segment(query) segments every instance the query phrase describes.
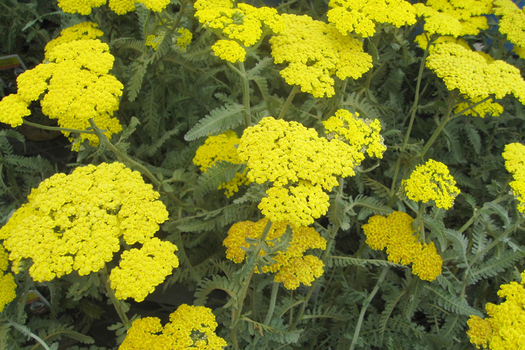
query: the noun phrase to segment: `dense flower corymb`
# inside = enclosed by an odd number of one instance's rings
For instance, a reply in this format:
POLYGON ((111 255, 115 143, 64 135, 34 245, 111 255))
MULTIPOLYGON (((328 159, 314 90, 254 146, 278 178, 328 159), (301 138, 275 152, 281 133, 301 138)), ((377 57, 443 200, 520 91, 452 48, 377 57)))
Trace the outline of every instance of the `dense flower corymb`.
POLYGON ((347 177, 355 175, 354 168, 359 165, 364 158, 363 153, 343 141, 336 139, 328 140, 319 136, 314 129, 309 129, 296 122, 288 122, 267 117, 261 120, 259 124, 246 129, 243 134, 237 150, 241 160, 247 163, 249 170, 247 176, 250 181, 262 184, 269 180, 273 186, 267 192, 268 196, 262 200, 259 206, 264 215, 273 222, 288 221, 297 226, 308 225, 315 219, 325 214, 328 208, 328 196, 323 190, 329 191, 338 184, 337 176, 347 177))
MULTIPOLYGON (((281 237, 285 232, 288 224, 292 230, 292 238, 290 242, 290 246, 284 251, 279 251, 276 255, 272 257, 276 262, 270 265, 262 266, 262 272, 267 272, 276 273, 274 280, 277 282, 282 282, 287 289, 296 289, 301 284, 308 285, 323 274, 324 263, 316 257, 312 255, 303 255, 309 249, 326 249, 326 240, 322 237, 313 228, 302 226, 297 227, 285 222, 273 223, 271 228, 266 238, 266 244, 273 246, 272 240, 280 242, 281 237)), ((245 259, 246 255, 245 249, 251 245, 246 241, 247 238, 256 239, 260 238, 264 229, 268 222, 267 218, 255 222, 247 221, 234 224, 228 232, 228 237, 224 240, 223 245, 227 247, 226 254, 227 258, 237 263, 241 262, 245 259)), ((262 249, 260 255, 266 255, 262 249)))
MULTIPOLYGON (((242 164, 243 162, 238 156, 236 146, 239 144, 240 140, 235 132, 231 130, 217 136, 209 136, 205 142, 205 144, 199 147, 193 160, 193 164, 200 166, 201 171, 205 172, 217 162, 220 161, 225 161, 234 164, 242 164)), ((238 191, 238 187, 249 182, 246 176, 246 171, 243 173, 236 173, 235 178, 228 182, 220 185, 218 189, 222 188, 226 189, 225 195, 230 198, 234 193, 238 191)))
POLYGON ((197 306, 182 304, 177 310, 170 315, 170 321, 163 328, 159 318, 153 317, 142 318, 134 321, 131 327, 128 331, 124 342, 120 345, 119 350, 140 350, 144 349, 153 350, 176 349, 187 349, 220 350, 227 346, 226 341, 214 333, 218 325, 213 314, 210 309, 202 306, 197 306))
POLYGON ((522 280, 521 284, 514 282, 501 285, 497 296, 507 299, 498 305, 491 303, 485 305, 486 310, 489 317, 482 319, 476 316, 471 316, 468 322, 469 328, 467 334, 470 338, 471 343, 475 344, 479 348, 482 346, 495 350, 522 349, 525 342, 525 289, 523 285, 525 282, 525 272, 521 274, 522 280))
POLYGON ((159 228, 159 224, 168 219, 168 213, 163 203, 158 200, 159 194, 153 190, 151 184, 145 184, 140 174, 132 171, 119 162, 108 164, 92 165, 76 168, 70 175, 56 174, 42 182, 28 197, 28 203, 23 205, 15 212, 6 225, 0 229, 0 239, 4 239, 4 246, 9 252, 9 258, 13 263, 13 271, 18 272, 21 259, 32 259, 33 263, 28 272, 36 282, 48 281, 76 270, 81 276, 101 270, 113 257, 113 253, 120 251, 120 237, 124 238, 127 244, 143 243, 152 238, 159 228))
POLYGON ((518 143, 514 143, 506 145, 502 155, 505 160, 505 166, 508 171, 513 174, 514 181, 510 182, 509 184, 513 190, 514 194, 520 203, 518 205, 518 210, 523 213, 525 210, 525 146, 518 143))
POLYGON ((455 198, 461 191, 455 186, 456 182, 449 172, 448 168, 445 164, 429 159, 425 164, 417 166, 408 179, 403 181, 404 190, 409 198, 415 201, 420 201, 425 203, 433 201, 437 207, 449 210, 452 206, 455 198))
POLYGON ((387 217, 379 215, 372 216, 366 224, 362 226, 364 232, 367 237, 366 243, 373 249, 378 250, 387 249, 388 260, 394 263, 400 263, 404 265, 412 264, 412 273, 419 276, 422 280, 433 281, 441 274, 443 261, 441 257, 437 252, 433 242, 429 244, 418 242, 415 232, 412 226, 413 220, 408 214, 401 212, 394 212, 387 217))
MULTIPOLYGON (((60 37, 56 39, 60 44, 55 45, 51 41, 46 49, 46 63, 40 64, 34 68, 19 75, 17 79, 18 90, 16 96, 10 95, 0 102, 0 121, 15 126, 21 125, 23 121, 22 117, 29 115, 27 107, 34 101, 39 101, 42 108, 43 113, 53 119, 57 119, 59 126, 68 129, 85 130, 90 126, 89 119, 93 119, 97 126, 105 131, 105 135, 109 138, 122 130, 120 123, 113 115, 119 107, 119 98, 122 94, 123 85, 108 71, 113 68, 114 57, 110 54, 108 45, 96 39, 87 39, 99 34, 93 26, 88 24, 78 26, 72 31, 63 30, 65 38, 60 37), (72 37, 79 37, 75 41, 72 37)), ((88 140, 95 145, 100 141, 95 135, 82 133, 80 137, 88 140)), ((70 132, 62 131, 66 136, 70 136, 70 132)))
MULTIPOLYGON (((109 0, 108 5, 112 11, 119 15, 125 14, 131 11, 135 10, 135 3, 142 3, 146 8, 155 12, 161 12, 170 2, 170 0, 109 0)), ((92 9, 106 4, 107 0, 58 0, 58 5, 64 12, 71 13, 78 13, 83 15, 87 15, 91 14, 92 9)))
POLYGON ((9 263, 8 259, 8 255, 3 246, 0 244, 0 300, 0 312, 2 312, 5 306, 16 298, 16 293, 15 291, 17 286, 14 280, 14 276, 10 273, 6 273, 9 263))
POLYGON ((300 16, 289 14, 282 14, 282 18, 285 26, 283 31, 269 40, 272 50, 272 54, 276 64, 288 62, 288 66, 279 72, 288 84, 300 86, 302 91, 309 93, 316 97, 330 97, 334 95, 334 79, 330 76, 334 75, 343 80, 348 78, 357 79, 372 67, 372 57, 364 52, 362 42, 347 35, 341 34, 334 25, 314 20, 306 15, 300 16))
POLYGON ((514 51, 523 58, 525 57, 524 53, 525 45, 525 12, 521 9, 511 0, 494 0, 494 14, 500 17, 498 29, 501 33, 505 34, 508 40, 518 47, 514 51))
POLYGON ((377 23, 388 23, 398 27, 405 25, 411 25, 416 22, 415 9, 409 2, 402 0, 330 0, 329 5, 331 8, 327 14, 329 22, 334 23, 339 31, 344 35, 354 32, 364 37, 369 37, 374 35, 377 23))

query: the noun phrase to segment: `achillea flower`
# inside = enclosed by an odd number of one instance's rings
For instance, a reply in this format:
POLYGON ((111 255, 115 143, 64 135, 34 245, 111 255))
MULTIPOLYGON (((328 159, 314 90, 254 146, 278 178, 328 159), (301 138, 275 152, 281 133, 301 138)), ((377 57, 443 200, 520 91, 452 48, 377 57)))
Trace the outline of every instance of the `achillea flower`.
POLYGON ((284 25, 275 8, 263 7, 258 8, 247 4, 241 3, 236 4, 230 0, 197 0, 194 5, 196 11, 195 15, 199 22, 208 27, 217 30, 218 34, 236 42, 246 47, 252 46, 261 40, 268 34, 282 32, 284 25))
POLYGON ((430 69, 435 72, 438 77, 442 78, 450 91, 457 89, 470 98, 486 97, 493 94, 496 98, 500 99, 511 93, 525 105, 525 82, 521 75, 519 69, 501 60, 488 59, 483 55, 477 52, 467 49, 460 45, 449 42, 445 42, 434 46, 434 50, 427 58, 426 66, 430 69))
MULTIPOLYGON (((323 274, 324 263, 313 255, 303 255, 309 249, 326 249, 326 240, 317 233, 313 228, 304 226, 296 226, 284 221, 273 224, 266 238, 266 244, 272 247, 275 241, 280 242, 280 238, 285 232, 288 224, 292 230, 292 238, 290 242, 290 246, 284 251, 279 251, 276 255, 272 257, 276 262, 270 265, 262 266, 261 270, 265 273, 267 272, 276 273, 274 278, 275 282, 283 282, 285 288, 294 290, 301 284, 308 285, 323 274)), ((260 238, 268 221, 268 217, 257 222, 246 221, 237 223, 231 226, 226 239, 224 240, 223 245, 227 247, 226 254, 227 258, 237 263, 241 262, 245 259, 246 255, 245 249, 251 246, 246 240, 247 238, 256 239, 260 238)), ((265 255, 264 249, 259 254, 265 255)), ((259 269, 255 269, 256 273, 260 273, 259 269)))
POLYGON ((139 250, 134 248, 123 252, 118 267, 113 268, 110 275, 111 287, 115 290, 115 294, 118 299, 126 299, 130 297, 139 302, 143 301, 146 296, 154 291, 155 287, 164 281, 167 276, 171 274, 173 269, 179 266, 179 261, 175 254, 177 247, 170 242, 161 240, 155 237, 145 241, 142 247, 139 250))
POLYGON ((505 160, 505 166, 508 171, 513 174, 514 181, 509 183, 514 193, 519 202, 518 209, 521 213, 525 212, 525 146, 518 143, 513 143, 506 145, 502 155, 505 160))
POLYGON ((412 273, 419 276, 420 280, 433 281, 441 274, 443 261, 440 255, 438 254, 433 242, 429 244, 418 242, 418 238, 412 226, 414 219, 407 214, 402 212, 394 212, 387 217, 377 215, 370 217, 368 223, 362 226, 363 231, 367 237, 366 243, 373 249, 378 250, 387 249, 388 260, 394 263, 400 263, 404 265, 412 264, 412 273))
POLYGON ((165 31, 160 31, 155 35, 153 34, 146 37, 145 45, 151 47, 156 51, 164 38, 166 33, 165 31))
MULTIPOLYGON (((119 98, 122 94, 123 85, 108 71, 113 67, 114 57, 110 54, 108 45, 96 39, 85 39, 99 34, 96 29, 89 24, 75 26, 71 31, 63 30, 65 38, 60 37, 56 39, 60 44, 56 45, 52 42, 48 43, 45 62, 19 75, 17 79, 18 92, 16 97, 11 95, 0 101, 0 122, 10 123, 14 127, 23 123, 22 117, 29 115, 27 107, 34 101, 40 101, 43 113, 53 119, 57 119, 60 127, 71 129, 84 130, 90 127, 89 119, 93 119, 99 128, 105 130, 105 134, 108 138, 122 130, 120 123, 113 115, 119 107, 119 98), (72 40, 76 36, 79 40, 72 40)), ((79 138, 83 141, 87 139, 92 145, 97 145, 99 141, 95 135, 82 133, 79 138)), ((70 136, 69 132, 63 131, 64 135, 70 136)), ((79 149, 74 145, 73 149, 79 149)))
MULTIPOLYGON (((225 161, 234 164, 242 164, 243 162, 239 157, 236 146, 239 144, 240 140, 234 131, 230 130, 217 136, 209 136, 205 142, 205 144, 199 147, 193 160, 193 164, 200 166, 201 171, 205 172, 218 161, 225 161)), ((235 178, 228 182, 220 185, 219 189, 223 188, 226 189, 225 195, 230 198, 234 193, 238 191, 239 186, 250 183, 246 176, 246 170, 242 173, 236 173, 235 178)))
POLYGON ((480 349, 480 347, 488 347, 488 344, 492 338, 493 332, 490 322, 485 319, 480 318, 479 316, 471 315, 467 323, 469 327, 469 331, 467 331, 467 335, 468 335, 472 344, 476 345, 477 348, 480 349))
POLYGON ((176 31, 179 35, 177 38, 176 43, 179 48, 184 52, 191 42, 193 37, 193 33, 189 30, 186 28, 181 27, 176 31))
POLYGON ((450 174, 446 164, 429 159, 424 165, 417 166, 410 176, 409 180, 403 180, 403 187, 409 199, 426 203, 433 201, 437 207, 445 209, 451 209, 455 198, 461 191, 455 186, 456 182, 450 174))
POLYGON ((56 174, 42 182, 28 197, 28 203, 23 205, 14 213, 6 225, 0 229, 0 239, 4 239, 4 246, 9 252, 9 258, 12 262, 14 272, 18 274, 20 261, 24 259, 32 259, 33 264, 28 270, 34 280, 39 282, 48 281, 76 270, 81 275, 97 272, 113 259, 113 254, 120 250, 120 238, 124 239, 129 246, 138 243, 143 244, 152 238, 161 223, 168 219, 168 213, 163 203, 158 200, 159 194, 153 190, 151 185, 144 182, 140 173, 132 171, 119 162, 108 164, 92 165, 76 168, 70 175, 56 174))
POLYGON ((425 18, 424 30, 430 34, 450 35, 455 37, 466 35, 477 35, 480 30, 488 29, 487 19, 484 15, 492 13, 492 0, 466 0, 462 1, 446 0, 427 0, 426 5, 420 4, 413 5, 417 11, 417 16, 425 18))
POLYGON ((300 16, 289 14, 283 14, 284 30, 269 40, 272 50, 272 54, 276 64, 288 62, 288 66, 279 72, 289 85, 299 85, 302 91, 309 93, 316 97, 330 97, 334 95, 334 79, 330 76, 334 75, 343 80, 347 78, 358 79, 372 67, 372 57, 363 51, 362 42, 347 35, 342 35, 334 25, 314 20, 306 15, 300 16))
POLYGON ((336 25, 337 29, 344 35, 354 32, 363 37, 368 37, 373 36, 376 30, 376 24, 387 23, 391 24, 399 28, 404 25, 411 25, 416 23, 415 9, 409 2, 401 0, 375 0, 371 1, 357 0, 330 0, 329 5, 331 9, 327 12, 328 21, 336 25))
POLYGON ((151 350, 176 349, 192 349, 215 350, 222 349, 228 345, 224 339, 216 335, 215 330, 218 325, 213 314, 210 309, 202 306, 197 306, 182 304, 177 310, 170 315, 170 322, 163 327, 160 322, 160 318, 152 317, 142 318, 134 321, 131 327, 127 332, 127 336, 119 348, 119 350, 132 350, 147 349, 151 350))
POLYGON ((9 263, 8 259, 8 255, 3 246, 0 243, 0 291, 3 291, 0 294, 0 313, 3 311, 4 307, 16 298, 16 293, 15 291, 17 286, 14 280, 14 276, 10 273, 6 273, 9 263))
POLYGON ((520 57, 524 58, 525 40, 525 12, 521 9, 511 0, 494 0, 494 14, 500 17, 498 29, 501 33, 506 35, 507 39, 516 46, 517 46, 515 51, 520 57))
POLYGON ((219 40, 211 47, 215 55, 219 57, 224 60, 228 61, 232 63, 240 62, 244 62, 246 53, 246 50, 239 44, 235 41, 229 40, 219 40))
POLYGON ((46 58, 48 60, 47 53, 53 50, 57 46, 61 44, 73 41, 81 40, 96 39, 100 37, 104 34, 99 28, 97 30, 98 24, 91 22, 82 22, 82 23, 66 28, 61 31, 60 36, 53 40, 52 40, 45 46, 46 58))
MULTIPOLYGON (((497 296, 507 299, 498 305, 487 303, 485 307, 489 317, 482 319, 472 316, 468 322, 470 329, 466 334, 470 336, 470 341, 478 347, 485 346, 493 350, 522 349, 525 343, 525 289, 523 286, 525 279, 523 278, 521 284, 514 282, 507 284, 501 285, 497 296)), ((522 277, 525 277, 523 273, 522 277)))
POLYGON ((327 120, 322 122, 329 136, 339 139, 347 143, 364 153, 365 151, 371 157, 381 158, 386 148, 382 135, 379 133, 381 129, 381 125, 380 120, 360 119, 358 113, 353 114, 346 110, 342 109, 335 112, 335 116, 331 117, 327 120))
POLYGON ((297 226, 312 224, 315 218, 325 214, 328 208, 328 196, 323 190, 330 191, 334 186, 338 185, 337 176, 347 177, 355 175, 354 168, 359 165, 364 158, 364 154, 359 150, 337 139, 328 140, 320 137, 314 129, 308 129, 296 122, 288 122, 268 117, 262 119, 259 124, 246 129, 241 137, 241 141, 237 149, 240 159, 247 164, 249 171, 247 176, 250 181, 261 184, 270 181, 274 186, 267 191, 268 197, 262 200, 259 207, 268 218, 274 222, 286 220, 297 226))
MULTIPOLYGON (((161 12, 170 2, 170 0, 109 0, 109 6, 112 11, 119 15, 125 14, 131 11, 135 10, 135 3, 142 3, 146 8, 155 12, 161 12)), ((92 9, 106 4, 106 0, 58 0, 58 5, 64 12, 71 13, 78 13, 82 15, 87 15, 91 14, 92 9)))
MULTIPOLYGON (((463 115, 469 115, 483 118, 488 115, 496 117, 500 115, 504 110, 502 105, 490 99, 472 108, 467 110, 463 115)), ((485 99, 486 97, 479 96, 481 97, 472 98, 467 102, 462 102, 457 104, 454 108, 454 112, 458 113, 466 109, 470 106, 485 99)))

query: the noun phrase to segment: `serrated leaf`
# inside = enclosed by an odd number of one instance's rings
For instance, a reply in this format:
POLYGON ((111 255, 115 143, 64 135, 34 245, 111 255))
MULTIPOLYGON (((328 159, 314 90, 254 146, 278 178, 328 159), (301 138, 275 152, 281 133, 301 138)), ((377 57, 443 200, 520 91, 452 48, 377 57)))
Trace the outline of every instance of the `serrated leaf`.
POLYGON ((505 225, 506 226, 503 227, 511 225, 511 221, 506 210, 500 205, 492 202, 488 202, 483 205, 483 209, 490 209, 490 211, 498 215, 504 221, 505 225))
POLYGON ((213 110, 210 113, 210 114, 201 119, 184 137, 187 142, 205 136, 219 132, 223 132, 235 128, 243 123, 242 113, 244 110, 244 106, 239 104, 228 104, 224 106, 213 110))
POLYGON ((467 256, 468 240, 463 234, 458 231, 450 229, 445 229, 444 231, 447 238, 452 244, 455 251, 459 254, 458 259, 460 259, 468 266, 467 256))
POLYGON ((478 310, 470 306, 467 301, 451 294, 440 287, 429 285, 425 285, 424 288, 432 292, 438 298, 434 299, 438 305, 442 307, 446 310, 452 312, 456 314, 468 316, 475 315, 481 317, 485 316, 478 310))
POLYGON ((478 154, 479 154, 481 150, 481 138, 478 132, 473 125, 469 124, 468 124, 466 128, 467 130, 467 136, 477 155, 478 154))
POLYGON ((336 267, 359 266, 365 266, 369 265, 376 266, 385 266, 402 267, 406 268, 405 265, 398 264, 383 260, 354 258, 343 256, 329 256, 325 264, 329 267, 338 266, 336 267))
POLYGON ((231 163, 223 161, 216 161, 212 166, 208 168, 206 172, 199 177, 197 181, 199 186, 195 193, 197 197, 201 197, 210 191, 218 189, 222 183, 227 183, 235 177, 241 166, 241 165, 231 163))

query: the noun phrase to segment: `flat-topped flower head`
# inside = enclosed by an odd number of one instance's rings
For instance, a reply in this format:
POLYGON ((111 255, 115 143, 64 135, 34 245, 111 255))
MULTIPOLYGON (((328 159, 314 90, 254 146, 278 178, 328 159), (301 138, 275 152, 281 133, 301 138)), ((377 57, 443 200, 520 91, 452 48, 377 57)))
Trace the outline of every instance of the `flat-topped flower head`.
POLYGON ((492 338, 493 332, 490 322, 485 319, 480 318, 479 316, 471 315, 467 323, 469 327, 467 334, 469 338, 471 343, 475 345, 479 349, 481 347, 486 348, 492 338))
POLYGON ((477 117, 483 118, 486 116, 491 116, 496 117, 502 114, 504 110, 502 105, 496 102, 491 98, 483 102, 480 102, 490 96, 482 97, 484 96, 479 96, 460 103, 457 103, 454 108, 454 112, 457 113, 467 110, 462 114, 477 117), (476 105, 476 103, 480 103, 476 105))
POLYGON ((525 82, 521 75, 519 69, 501 60, 495 60, 488 58, 484 55, 466 48, 461 45, 450 42, 445 42, 435 45, 434 49, 429 55, 425 66, 435 72, 438 77, 442 78, 450 91, 457 89, 462 93, 471 98, 486 97, 493 94, 496 98, 500 99, 509 94, 513 94, 522 104, 525 104, 525 82))
POLYGON ((424 30, 429 34, 450 35, 456 37, 466 35, 477 35, 480 30, 488 29, 487 18, 483 15, 492 14, 492 0, 428 0, 425 5, 421 3, 413 5, 416 9, 418 17, 421 17, 425 19, 424 30))
MULTIPOLYGON (((138 3, 143 4, 146 8, 155 12, 161 12, 170 2, 170 0, 109 0, 108 7, 119 16, 135 10, 135 4, 138 3)), ((65 13, 78 13, 82 15, 87 15, 91 14, 93 8, 99 7, 106 4, 107 0, 58 0, 58 5, 65 13)))
POLYGON ((0 293, 0 313, 3 311, 4 307, 16 298, 16 291, 17 286, 14 280, 14 276, 10 273, 6 272, 9 265, 8 254, 5 250, 1 243, 0 245, 0 290, 3 293, 0 293))
POLYGON ((329 5, 332 8, 327 12, 328 21, 336 25, 337 29, 344 35, 351 33, 355 33, 363 37, 369 37, 375 34, 377 24, 383 24, 387 23, 399 28, 405 25, 412 25, 416 23, 415 9, 409 2, 402 0, 330 0, 329 5))
POLYGON ((494 14, 499 17, 498 30, 505 35, 508 41, 515 45, 515 51, 521 58, 525 58, 525 12, 520 8, 511 0, 494 0, 494 14))
POLYGON ((159 224, 168 219, 168 213, 163 203, 158 200, 159 195, 150 184, 146 184, 139 173, 130 170, 121 163, 116 162, 109 164, 91 165, 77 168, 69 175, 59 173, 43 181, 28 197, 28 203, 23 205, 15 212, 6 225, 0 229, 0 239, 4 239, 4 246, 9 252, 9 258, 12 262, 14 272, 18 273, 20 261, 24 259, 31 259, 33 263, 28 270, 34 280, 39 282, 48 281, 76 270, 81 275, 97 272, 113 259, 113 255, 121 249, 120 238, 124 239, 129 246, 138 243, 145 244, 159 229, 159 224))
POLYGON ((228 40, 219 40, 211 47, 215 55, 220 58, 231 63, 244 62, 246 54, 246 50, 238 43, 236 41, 228 40))
POLYGON ((306 15, 300 16, 289 14, 282 14, 282 18, 285 26, 283 31, 269 39, 272 50, 272 54, 276 64, 288 62, 288 67, 281 70, 280 74, 288 84, 301 86, 301 91, 309 93, 316 97, 330 97, 334 95, 334 81, 332 77, 334 75, 343 80, 348 78, 357 79, 372 67, 372 57, 363 51, 363 45, 361 41, 339 32, 335 25, 317 21, 306 15))
POLYGON ((96 39, 100 37, 104 34, 101 30, 97 28, 98 24, 91 22, 82 22, 82 23, 72 26, 62 30, 59 37, 50 41, 45 48, 46 55, 46 59, 48 59, 47 54, 48 51, 52 51, 55 47, 61 44, 73 41, 81 40, 96 39))
MULTIPOLYGON (((314 228, 303 226, 295 226, 285 221, 281 222, 273 223, 266 238, 266 244, 272 246, 277 239, 278 243, 285 232, 288 224, 292 230, 292 238, 289 246, 286 250, 280 251, 272 257, 275 263, 261 267, 263 273, 269 272, 276 273, 274 280, 277 282, 282 282, 285 288, 294 290, 302 284, 309 286, 314 280, 322 275, 324 264, 316 256, 304 254, 308 249, 326 249, 326 241, 314 228)), ((228 237, 224 240, 223 245, 227 247, 226 254, 227 258, 237 263, 241 263, 246 257, 246 249, 250 247, 250 243, 246 241, 247 238, 256 239, 260 238, 268 221, 268 217, 257 222, 246 221, 233 224, 228 232, 228 237)), ((266 254, 262 249, 260 255, 266 254)), ((255 269, 257 273, 260 273, 259 269, 255 269)))
POLYGON ((182 304, 176 311, 170 314, 169 322, 163 327, 159 318, 153 317, 146 317, 135 320, 128 331, 125 339, 118 349, 121 350, 133 350, 144 349, 153 350, 176 349, 191 349, 214 350, 222 349, 227 346, 226 341, 215 333, 215 331, 218 325, 211 309, 201 306, 197 306, 182 304))
POLYGON ((403 181, 403 186, 408 198, 415 201, 420 201, 424 203, 428 203, 432 201, 438 208, 449 209, 452 207, 455 198, 461 191, 455 186, 456 182, 449 172, 448 168, 445 164, 429 159, 425 164, 417 166, 408 179, 403 181))
MULTIPOLYGON (((243 162, 240 158, 237 152, 237 145, 239 144, 240 140, 234 131, 230 130, 222 134, 215 136, 209 136, 206 140, 204 144, 197 149, 193 162, 196 165, 200 166, 201 171, 205 172, 217 162, 220 161, 225 161, 234 164, 242 164, 243 162)), ((223 188, 227 190, 225 193, 228 198, 238 191, 239 186, 250 183, 246 176, 246 170, 242 173, 236 173, 235 178, 228 182, 220 185, 219 189, 223 188)))
POLYGON ((374 157, 381 158, 386 148, 383 137, 380 133, 381 129, 381 124, 379 120, 361 119, 358 113, 353 114, 346 110, 342 109, 336 111, 334 116, 322 122, 329 136, 339 139, 349 144, 364 153, 366 152, 370 157, 374 157))
POLYGON ((418 242, 418 237, 413 227, 413 223, 414 219, 406 213, 395 211, 386 217, 380 215, 376 215, 369 218, 368 223, 362 226, 362 228, 367 238, 366 242, 372 249, 379 250, 385 249, 388 257, 388 261, 405 265, 412 265, 412 273, 418 276, 421 280, 433 281, 441 274, 443 261, 440 255, 438 254, 433 242, 429 244, 418 242))
POLYGON ((519 200, 518 210, 523 213, 525 212, 525 146, 519 143, 514 143, 506 145, 502 155, 505 160, 505 167, 513 176, 514 180, 509 183, 512 189, 514 196, 519 200))

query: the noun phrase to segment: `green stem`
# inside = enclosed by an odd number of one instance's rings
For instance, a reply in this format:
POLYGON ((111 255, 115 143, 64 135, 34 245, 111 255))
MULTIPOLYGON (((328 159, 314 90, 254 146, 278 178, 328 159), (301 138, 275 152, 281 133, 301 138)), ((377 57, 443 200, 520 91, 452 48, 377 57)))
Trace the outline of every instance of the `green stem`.
MULTIPOLYGON (((90 124, 101 143, 113 152, 122 162, 130 164, 132 168, 133 167, 139 170, 143 174, 147 176, 154 185, 156 187, 160 189, 161 183, 146 167, 132 159, 125 153, 120 150, 108 140, 106 136, 102 132, 96 125, 92 119, 88 119, 90 124)), ((181 201, 171 193, 167 192, 167 196, 175 203, 180 206, 184 206, 184 203, 181 201)))
POLYGON ((237 306, 232 307, 231 338, 235 349, 239 349, 238 345, 237 336, 237 330, 244 302, 250 282, 254 272, 257 267, 257 263, 262 249, 264 244, 266 244, 266 239, 270 231, 272 223, 269 219, 260 238, 255 251, 253 265, 248 275, 242 283, 243 285, 238 298, 237 306))
POLYGON ((265 325, 269 325, 275 308, 277 295, 278 295, 279 285, 279 283, 275 282, 273 282, 272 286, 272 290, 269 308, 268 312, 265 318, 264 323, 265 325))
MULTIPOLYGON (((365 89, 368 90, 370 89, 371 82, 374 75, 374 69, 372 68, 367 72, 367 76, 365 84, 365 89)), ((371 41, 369 37, 369 41, 374 47, 378 56, 378 52, 377 47, 379 43, 381 36, 381 32, 378 32, 372 39, 371 41)), ((370 55, 370 46, 367 51, 370 55)), ((374 60, 375 57, 371 55, 374 60)), ((372 63, 376 63, 378 62, 374 62, 372 63)))
POLYGON ((283 119, 285 114, 292 102, 296 94, 300 91, 298 85, 294 85, 285 103, 281 109, 281 110, 277 119, 283 119))
POLYGON ((244 62, 239 62, 239 66, 241 74, 243 89, 243 101, 246 124, 246 128, 247 127, 251 126, 251 108, 249 82, 245 69, 244 62))
POLYGON ((351 345, 349 349, 353 350, 356 346, 360 331, 364 318, 367 309, 375 295, 378 291, 381 284, 386 276, 387 272, 389 271, 389 267, 385 266, 374 288, 368 297, 364 302, 361 310, 356 328, 353 336, 351 345))
POLYGON ((114 290, 111 288, 106 265, 104 268, 100 270, 100 275, 103 280, 106 290, 111 301, 115 309, 126 329, 129 329, 131 325, 127 316, 122 308, 121 302, 118 298, 117 300, 114 290))
POLYGON ((24 124, 38 128, 46 130, 56 131, 72 133, 74 133, 95 134, 95 132, 93 131, 85 130, 81 130, 65 128, 60 127, 48 126, 30 122, 26 120, 23 120, 24 124))
POLYGON ((411 110, 411 114, 407 132, 406 132, 404 140, 397 160, 391 187, 390 193, 389 206, 391 206, 395 200, 396 196, 395 193, 395 189, 401 163, 403 153, 406 148, 408 143, 415 118, 418 108, 419 99, 420 95, 420 91, 421 83, 426 61, 429 53, 429 47, 433 44, 433 40, 428 40, 426 48, 422 59, 420 65, 416 84, 416 88, 414 100, 411 110))

